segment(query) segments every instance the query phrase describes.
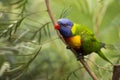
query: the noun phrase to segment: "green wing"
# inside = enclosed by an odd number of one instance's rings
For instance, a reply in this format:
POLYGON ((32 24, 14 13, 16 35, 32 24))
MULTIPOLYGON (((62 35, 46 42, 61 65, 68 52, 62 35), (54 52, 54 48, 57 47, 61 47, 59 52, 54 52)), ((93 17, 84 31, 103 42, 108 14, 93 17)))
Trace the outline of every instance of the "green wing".
POLYGON ((92 34, 92 30, 91 32, 86 26, 79 24, 81 25, 77 24, 73 24, 75 25, 72 27, 76 27, 74 33, 74 35, 80 35, 81 37, 81 41, 82 43, 81 48, 83 52, 84 55, 90 54, 91 52, 95 52, 99 50, 100 50, 100 45, 98 41, 96 39, 93 33, 92 34))
POLYGON ((93 32, 88 29, 85 25, 79 24, 74 24, 74 26, 72 28, 72 33, 75 35, 80 35, 87 34, 91 36, 92 35, 93 37, 93 32))
POLYGON ((104 46, 101 46, 101 42, 97 41, 97 40, 94 35, 92 31, 90 31, 87 27, 83 25, 76 24, 72 27, 74 27, 73 31, 74 29, 73 33, 74 31, 74 35, 80 35, 81 37, 82 43, 81 48, 83 55, 87 55, 93 52, 99 53, 98 54, 99 56, 108 62, 112 64, 108 58, 101 52, 101 48, 104 46))
POLYGON ((104 54, 100 51, 98 52, 97 52, 100 57, 108 62, 113 65, 113 64, 104 54))

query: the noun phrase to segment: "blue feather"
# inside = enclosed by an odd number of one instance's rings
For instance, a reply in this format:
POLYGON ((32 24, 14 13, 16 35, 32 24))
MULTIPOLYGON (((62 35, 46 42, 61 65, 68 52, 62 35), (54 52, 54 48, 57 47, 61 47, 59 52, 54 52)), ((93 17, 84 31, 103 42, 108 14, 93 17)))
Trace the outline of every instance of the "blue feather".
POLYGON ((58 24, 60 25, 60 30, 59 30, 63 37, 67 38, 72 36, 71 27, 72 29, 73 24, 69 19, 63 18, 58 20, 58 24))

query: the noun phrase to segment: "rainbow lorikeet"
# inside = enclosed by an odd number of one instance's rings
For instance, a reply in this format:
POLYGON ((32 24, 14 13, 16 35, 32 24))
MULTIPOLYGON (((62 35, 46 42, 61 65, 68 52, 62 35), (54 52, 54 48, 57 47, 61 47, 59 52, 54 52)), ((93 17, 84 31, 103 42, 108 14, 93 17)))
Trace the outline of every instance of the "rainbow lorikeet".
POLYGON ((65 41, 69 48, 73 48, 77 53, 78 54, 78 58, 81 58, 79 57, 87 55, 93 52, 97 53, 100 57, 107 61, 111 63, 111 61, 101 52, 101 48, 105 48, 105 44, 101 42, 98 41, 94 35, 92 31, 91 31, 85 26, 81 24, 78 24, 74 23, 68 19, 64 18, 61 19, 60 18, 55 26, 55 30, 56 28, 60 33, 65 41))

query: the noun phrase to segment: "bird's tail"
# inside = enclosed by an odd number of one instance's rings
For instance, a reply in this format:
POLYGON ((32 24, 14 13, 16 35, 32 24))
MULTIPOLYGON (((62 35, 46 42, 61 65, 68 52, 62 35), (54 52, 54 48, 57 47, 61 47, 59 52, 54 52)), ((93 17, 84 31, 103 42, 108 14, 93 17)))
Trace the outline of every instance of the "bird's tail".
MULTIPOLYGON (((120 43, 114 44, 107 44, 100 42, 101 48, 107 49, 111 51, 111 50, 115 52, 120 53, 120 43)), ((108 62, 112 64, 112 63, 100 50, 98 53, 99 56, 108 62)))
POLYGON ((105 47, 106 45, 106 44, 101 42, 100 41, 101 48, 107 48, 105 47))
POLYGON ((100 51, 99 50, 98 54, 101 58, 113 65, 113 64, 104 54, 100 51))
POLYGON ((107 44, 100 42, 101 46, 101 48, 103 48, 111 50, 118 50, 119 49, 120 51, 120 44, 119 46, 111 44, 107 44))

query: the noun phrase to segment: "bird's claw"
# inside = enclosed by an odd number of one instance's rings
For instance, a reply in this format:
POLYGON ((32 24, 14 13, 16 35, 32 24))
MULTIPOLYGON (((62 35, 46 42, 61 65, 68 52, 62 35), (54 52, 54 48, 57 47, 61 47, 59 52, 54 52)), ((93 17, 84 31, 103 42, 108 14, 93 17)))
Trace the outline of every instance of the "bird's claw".
MULTIPOLYGON (((77 56, 77 60, 84 59, 84 55, 83 57, 82 53, 79 53, 77 56)), ((68 45, 67 44, 66 49, 70 49, 72 48, 68 45)))
POLYGON ((72 48, 68 45, 67 44, 66 49, 70 49, 72 48))
POLYGON ((83 57, 82 53, 78 53, 80 54, 77 56, 77 60, 84 59, 84 55, 83 57))

